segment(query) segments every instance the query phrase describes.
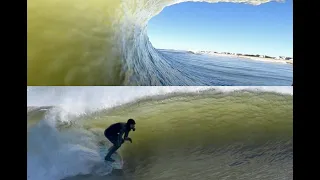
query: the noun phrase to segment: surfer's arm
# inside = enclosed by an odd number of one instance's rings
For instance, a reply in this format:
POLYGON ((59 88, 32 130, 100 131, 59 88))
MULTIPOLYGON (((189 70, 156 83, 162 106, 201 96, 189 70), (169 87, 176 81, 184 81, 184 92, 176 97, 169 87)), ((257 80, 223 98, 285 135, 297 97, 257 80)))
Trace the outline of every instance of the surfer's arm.
POLYGON ((129 131, 126 131, 124 136, 124 140, 127 140, 131 142, 132 144, 132 140, 129 136, 128 138, 129 131))
POLYGON ((119 133, 118 138, 118 143, 121 144, 123 143, 125 139, 122 138, 124 133, 125 133, 125 132, 124 128, 122 128, 119 133))
POLYGON ((131 138, 128 137, 129 131, 126 130, 126 126, 124 125, 122 129, 120 130, 119 135, 119 142, 121 142, 121 144, 126 140, 130 141, 131 142, 132 142, 131 138), (122 138, 123 136, 123 140, 122 138))
POLYGON ((128 136, 129 132, 127 130, 124 135, 124 140, 127 140, 128 138, 128 136))

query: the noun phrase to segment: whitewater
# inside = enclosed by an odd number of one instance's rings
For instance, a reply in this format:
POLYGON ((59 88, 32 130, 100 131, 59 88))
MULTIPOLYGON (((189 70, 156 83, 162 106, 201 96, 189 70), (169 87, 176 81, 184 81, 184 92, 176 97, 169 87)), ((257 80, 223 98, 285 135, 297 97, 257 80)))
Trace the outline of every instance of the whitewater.
MULTIPOLYGON (((222 68, 213 63, 203 67, 191 66, 191 71, 182 63, 191 59, 182 59, 177 56, 159 51, 152 46, 147 34, 147 26, 150 19, 158 14, 166 7, 187 1, 181 0, 62 0, 27 0, 27 49, 28 77, 27 82, 29 86, 48 85, 149 85, 213 85, 217 86, 232 85, 292 85, 292 67, 281 65, 276 67, 266 68, 262 71, 250 65, 243 71, 238 70, 242 68, 240 64, 233 67, 234 71, 226 73, 222 73, 228 67, 222 68), (249 71, 258 71, 263 73, 251 75, 249 71), (226 80, 222 78, 232 76, 226 80), (281 74, 282 69, 286 74, 281 74), (218 68, 209 68, 213 66, 218 68)), ((246 3, 252 5, 259 5, 273 0, 206 0, 210 3, 228 2, 233 3, 246 3)), ((265 63, 258 66, 265 67, 265 63)))
POLYGON ((109 179, 140 179, 144 180, 161 179, 244 179, 293 179, 292 158, 293 94, 292 87, 178 87, 122 87, 28 87, 27 92, 28 101, 27 114, 27 168, 28 180, 58 180, 62 179, 75 180, 86 179, 90 180, 109 179), (96 167, 101 165, 102 160, 99 156, 99 147, 111 145, 103 135, 103 130, 111 124, 120 121, 125 122, 128 118, 133 118, 137 121, 136 131, 130 133, 133 143, 126 143, 119 150, 119 154, 125 159, 122 169, 103 168, 104 175, 97 173, 96 167))

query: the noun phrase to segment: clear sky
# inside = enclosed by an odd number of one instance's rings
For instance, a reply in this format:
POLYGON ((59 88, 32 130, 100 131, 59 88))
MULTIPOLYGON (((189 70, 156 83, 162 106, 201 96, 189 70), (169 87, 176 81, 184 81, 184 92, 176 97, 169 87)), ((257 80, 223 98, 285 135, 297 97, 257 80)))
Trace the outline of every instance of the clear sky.
POLYGON ((202 2, 188 2, 177 4, 167 7, 159 14, 150 20, 148 26, 148 35, 152 44, 156 48, 167 49, 190 50, 205 50, 222 51, 238 53, 263 54, 273 56, 293 56, 293 13, 292 0, 287 0, 284 2, 270 2, 257 6, 245 4, 229 3, 213 3, 213 4, 202 2))

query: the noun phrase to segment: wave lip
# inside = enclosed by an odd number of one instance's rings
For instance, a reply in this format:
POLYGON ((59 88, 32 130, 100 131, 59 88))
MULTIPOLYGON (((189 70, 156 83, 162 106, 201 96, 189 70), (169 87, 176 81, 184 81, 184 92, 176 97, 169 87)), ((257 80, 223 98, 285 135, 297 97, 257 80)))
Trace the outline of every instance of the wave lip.
MULTIPOLYGON (((146 29, 148 21, 153 17, 160 13, 165 7, 175 4, 188 1, 178 0, 125 0, 121 1, 111 0, 93 0, 89 1, 81 0, 76 2, 69 0, 62 1, 52 0, 43 1, 41 0, 29 0, 27 3, 27 19, 28 27, 27 31, 28 77, 27 81, 29 85, 43 86, 48 85, 164 85, 200 85, 199 82, 179 70, 179 67, 173 67, 170 63, 170 57, 166 57, 154 49, 148 38, 146 29)), ((221 2, 244 3, 255 5, 269 2, 273 0, 207 0, 204 2, 216 3, 221 2)), ((193 0, 197 3, 203 0, 193 0)))

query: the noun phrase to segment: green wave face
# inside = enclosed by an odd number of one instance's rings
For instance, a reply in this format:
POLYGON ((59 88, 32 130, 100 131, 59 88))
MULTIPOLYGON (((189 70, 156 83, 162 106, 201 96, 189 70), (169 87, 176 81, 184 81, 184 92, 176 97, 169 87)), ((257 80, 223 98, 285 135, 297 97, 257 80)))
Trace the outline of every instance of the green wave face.
MULTIPOLYGON (((227 178, 232 179, 292 179, 292 165, 293 103, 292 96, 273 93, 240 91, 229 93, 208 92, 198 94, 176 94, 171 96, 148 98, 111 109, 105 110, 77 118, 69 124, 63 123, 58 125, 60 132, 70 132, 77 130, 91 134, 92 141, 99 145, 107 143, 103 135, 104 129, 111 124, 120 121, 125 121, 129 118, 134 118, 137 123, 135 132, 131 132, 129 136, 133 139, 133 144, 126 143, 120 148, 119 152, 123 157, 125 164, 121 172, 115 172, 107 177, 114 179, 121 179, 125 178, 134 179, 219 179, 227 178)), ((91 174, 84 176, 69 177, 73 179, 101 179, 91 174)))
MULTIPOLYGON (((170 64, 154 49, 149 41, 146 30, 147 24, 150 19, 158 14, 167 6, 185 1, 176 0, 85 0, 27 0, 27 48, 28 77, 27 82, 29 86, 68 85, 72 86, 83 85, 87 86, 100 85, 171 85, 198 84, 193 82, 177 69, 178 67, 172 68, 170 64)), ((256 4, 266 3, 273 0, 206 0, 211 3, 224 2, 256 4)))

